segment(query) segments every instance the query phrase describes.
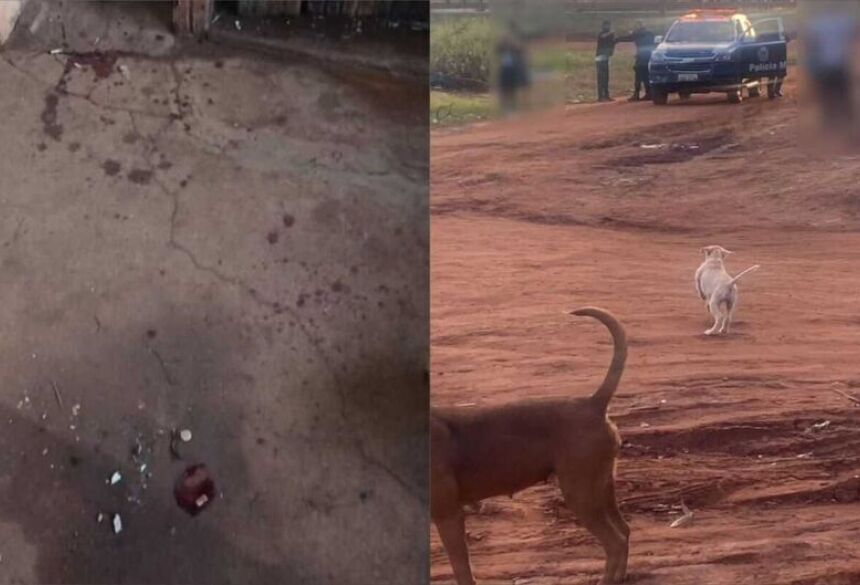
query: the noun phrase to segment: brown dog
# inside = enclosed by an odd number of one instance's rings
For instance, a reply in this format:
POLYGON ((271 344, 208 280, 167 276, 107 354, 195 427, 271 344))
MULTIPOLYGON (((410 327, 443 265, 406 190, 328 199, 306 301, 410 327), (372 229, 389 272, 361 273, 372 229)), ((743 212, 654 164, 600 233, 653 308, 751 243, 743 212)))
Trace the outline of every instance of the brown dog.
POLYGON ((509 495, 546 480, 555 473, 567 504, 581 522, 600 542, 607 554, 603 583, 620 583, 626 577, 629 536, 629 528, 618 509, 614 488, 615 460, 621 444, 617 429, 607 416, 607 407, 619 383, 625 364, 627 347, 624 329, 612 315, 601 309, 588 307, 577 310, 571 314, 590 316, 599 320, 608 328, 613 338, 614 352, 611 364, 603 382, 591 397, 529 401, 479 409, 433 409, 431 413, 431 514, 451 563, 458 585, 474 585, 465 533, 463 506, 494 496, 509 495))

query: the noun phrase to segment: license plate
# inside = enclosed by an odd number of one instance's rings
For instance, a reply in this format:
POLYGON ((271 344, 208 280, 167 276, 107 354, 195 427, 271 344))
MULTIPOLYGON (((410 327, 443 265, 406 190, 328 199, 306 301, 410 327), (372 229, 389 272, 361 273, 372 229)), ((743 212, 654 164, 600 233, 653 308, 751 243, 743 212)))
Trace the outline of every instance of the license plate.
POLYGON ((678 75, 678 81, 698 81, 699 75, 695 73, 682 73, 678 75))

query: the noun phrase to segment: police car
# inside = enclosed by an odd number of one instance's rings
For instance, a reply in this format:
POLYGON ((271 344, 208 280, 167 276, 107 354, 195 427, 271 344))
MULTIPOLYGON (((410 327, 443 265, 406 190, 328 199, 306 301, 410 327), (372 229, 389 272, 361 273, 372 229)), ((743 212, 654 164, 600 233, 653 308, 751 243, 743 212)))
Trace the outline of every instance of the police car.
POLYGON ((787 74, 787 42, 782 19, 776 16, 752 22, 745 15, 732 11, 710 10, 690 13, 676 20, 665 35, 656 37, 656 46, 649 63, 651 93, 654 104, 666 105, 669 94, 678 93, 683 100, 695 93, 723 92, 732 103, 740 103, 745 89, 749 97, 758 97, 762 87, 766 87, 768 95, 771 99, 777 95, 778 85, 787 74))

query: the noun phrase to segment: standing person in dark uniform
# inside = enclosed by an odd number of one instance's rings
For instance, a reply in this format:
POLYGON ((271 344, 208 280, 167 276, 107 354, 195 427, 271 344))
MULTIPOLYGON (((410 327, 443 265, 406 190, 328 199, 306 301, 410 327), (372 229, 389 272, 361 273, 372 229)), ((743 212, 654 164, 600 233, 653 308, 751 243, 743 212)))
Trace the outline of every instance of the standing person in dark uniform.
POLYGON ((524 48, 512 26, 511 31, 500 40, 497 46, 497 57, 499 61, 499 75, 498 79, 500 100, 503 113, 508 114, 516 109, 518 92, 529 85, 528 68, 524 48))
POLYGON ((613 101, 609 94, 609 72, 610 60, 614 53, 615 45, 617 42, 615 35, 611 30, 611 22, 607 20, 602 23, 601 31, 598 36, 597 43, 596 58, 597 84, 598 102, 613 101))
POLYGON ((634 92, 629 101, 639 101, 640 99, 651 100, 648 64, 652 53, 655 47, 655 35, 645 27, 643 21, 637 21, 634 29, 632 33, 626 37, 618 39, 618 42, 633 42, 636 47, 636 54, 634 64, 635 79, 634 86, 634 92), (640 98, 640 88, 644 88, 644 98, 640 98))

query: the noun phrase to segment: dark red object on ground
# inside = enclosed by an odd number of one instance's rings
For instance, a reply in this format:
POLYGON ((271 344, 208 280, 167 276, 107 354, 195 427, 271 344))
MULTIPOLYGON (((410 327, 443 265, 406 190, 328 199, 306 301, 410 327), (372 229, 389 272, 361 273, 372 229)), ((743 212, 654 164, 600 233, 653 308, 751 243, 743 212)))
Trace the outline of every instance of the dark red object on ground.
POLYGON ((205 465, 201 464, 195 464, 187 467, 177 480, 174 489, 174 494, 177 504, 190 515, 194 516, 211 504, 215 496, 215 485, 205 465))

